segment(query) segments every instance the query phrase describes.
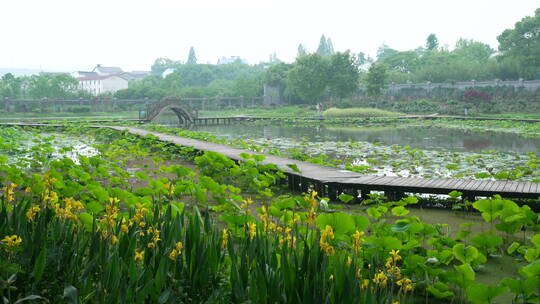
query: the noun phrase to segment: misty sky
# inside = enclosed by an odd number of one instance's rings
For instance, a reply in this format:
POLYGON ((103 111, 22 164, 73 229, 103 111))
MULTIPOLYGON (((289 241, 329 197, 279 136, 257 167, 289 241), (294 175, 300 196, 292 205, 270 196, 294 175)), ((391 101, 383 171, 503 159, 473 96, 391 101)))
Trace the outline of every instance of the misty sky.
POLYGON ((430 0, 327 1, 303 0, 226 0, 167 1, 163 0, 0 0, 0 68, 32 68, 67 71, 92 69, 96 63, 120 67, 126 70, 149 70, 157 56, 186 61, 190 46, 194 46, 199 63, 215 63, 220 56, 239 56, 251 63, 267 60, 274 51, 281 60, 294 61, 299 43, 305 44, 310 52, 316 51, 321 33, 331 38, 336 51, 349 49, 355 53, 363 51, 374 57, 377 49, 383 42, 398 50, 412 49, 425 44, 426 36, 435 32, 441 44, 452 48, 458 38, 470 38, 488 43, 494 48, 498 46, 496 38, 504 29, 510 28, 525 16, 531 16, 540 5, 539 0, 454 0, 450 1, 430 0))

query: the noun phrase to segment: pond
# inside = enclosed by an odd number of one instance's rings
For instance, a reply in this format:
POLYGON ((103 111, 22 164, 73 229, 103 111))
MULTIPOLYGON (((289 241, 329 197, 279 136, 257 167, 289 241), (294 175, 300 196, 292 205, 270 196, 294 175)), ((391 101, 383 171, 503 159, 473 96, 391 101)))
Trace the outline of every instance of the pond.
POLYGON ((540 159, 539 154, 540 138, 528 138, 512 133, 464 130, 425 126, 421 127, 378 126, 365 128, 325 126, 271 126, 249 125, 224 125, 220 126, 197 126, 196 131, 204 131, 231 141, 238 139, 260 148, 262 152, 281 155, 286 157, 334 166, 366 174, 408 177, 407 176, 502 179, 525 181, 540 181, 540 159))
POLYGON ((263 139, 282 138, 314 142, 348 142, 346 141, 377 143, 388 145, 408 146, 415 149, 445 151, 468 152, 480 152, 484 150, 497 150, 501 152, 519 153, 536 152, 540 145, 540 138, 526 138, 513 133, 491 132, 492 131, 480 132, 476 131, 430 127, 406 127, 406 128, 391 126, 360 128, 362 127, 288 126, 232 125, 220 125, 218 126, 196 126, 194 130, 207 132, 217 136, 229 139, 263 139))
POLYGON ((92 145, 94 141, 91 137, 81 136, 76 137, 72 135, 49 133, 35 133, 13 128, 2 128, 0 131, 0 155, 1 163, 5 162, 15 164, 21 167, 43 165, 54 159, 69 158, 78 163, 79 156, 83 156, 90 157, 98 154, 98 152, 92 145))

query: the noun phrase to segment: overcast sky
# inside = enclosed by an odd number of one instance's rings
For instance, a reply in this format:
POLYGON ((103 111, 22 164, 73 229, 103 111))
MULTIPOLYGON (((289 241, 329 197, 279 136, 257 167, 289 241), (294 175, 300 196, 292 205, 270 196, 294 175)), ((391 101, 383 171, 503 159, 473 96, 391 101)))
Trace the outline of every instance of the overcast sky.
POLYGON ((363 0, 351 1, 339 0, 327 1, 305 0, 215 0, 168 1, 157 0, 0 0, 0 68, 36 68, 67 71, 92 69, 97 63, 109 66, 118 66, 125 70, 148 70, 156 58, 163 57, 186 61, 190 46, 194 46, 199 63, 215 63, 220 56, 240 56, 252 64, 267 60, 274 51, 281 60, 294 61, 298 44, 303 42, 311 53, 316 50, 321 33, 331 38, 336 51, 350 50, 355 53, 363 52, 375 57, 377 49, 383 42, 398 50, 412 49, 425 44, 426 36, 435 32, 441 45, 448 45, 451 49, 459 37, 470 38, 488 43, 494 48, 498 46, 496 38, 504 29, 510 28, 525 16, 531 16, 540 5, 539 0, 454 0, 450 1, 430 0, 363 0))

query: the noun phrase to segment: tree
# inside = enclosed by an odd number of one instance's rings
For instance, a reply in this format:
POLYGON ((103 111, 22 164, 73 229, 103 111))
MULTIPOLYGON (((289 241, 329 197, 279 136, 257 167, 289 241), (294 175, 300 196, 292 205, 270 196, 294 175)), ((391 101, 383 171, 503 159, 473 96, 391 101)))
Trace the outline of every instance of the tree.
POLYGON ((165 77, 161 83, 160 87, 165 91, 168 96, 179 96, 180 92, 183 87, 182 83, 181 78, 178 74, 174 73, 171 73, 165 77))
POLYGON ((397 72, 408 74, 415 72, 416 68, 418 64, 418 57, 419 57, 415 51, 406 51, 402 52, 395 53, 386 57, 381 61, 389 67, 389 69, 393 70, 397 72))
POLYGON ((367 74, 365 79, 366 89, 369 96, 375 97, 380 96, 383 88, 384 88, 387 75, 387 66, 384 64, 372 64, 367 74))
POLYGON ((263 79, 264 83, 268 84, 272 86, 281 87, 285 87, 286 82, 287 78, 288 72, 291 68, 291 64, 282 63, 270 66, 265 72, 263 79))
POLYGON ((389 47, 389 46, 384 43, 378 48, 377 53, 377 61, 381 61, 382 60, 386 57, 396 53, 398 53, 398 51, 389 47))
POLYGON ((180 62, 174 61, 170 59, 166 58, 157 58, 154 62, 154 63, 151 67, 152 74, 156 75, 160 75, 166 70, 169 68, 175 69, 180 66, 180 62))
POLYGON ((268 63, 272 64, 276 64, 282 62, 277 56, 276 52, 272 52, 274 53, 270 54, 268 63))
POLYGON ((258 97, 262 95, 262 85, 259 78, 239 78, 234 82, 233 96, 242 96, 249 99, 251 98, 258 97))
POLYGON ((330 38, 329 39, 328 37, 327 42, 328 55, 330 55, 334 54, 334 49, 333 44, 330 38))
POLYGON ((185 63, 188 64, 197 64, 197 59, 195 53, 193 45, 190 49, 187 62, 185 63))
POLYGON ((439 45, 438 40, 438 39, 435 34, 433 34, 433 33, 429 35, 426 40, 426 48, 428 51, 437 50, 439 45))
POLYGON ((329 71, 328 72, 329 76, 328 85, 331 93, 341 99, 350 95, 357 90, 358 86, 359 70, 358 62, 355 56, 351 55, 349 51, 343 53, 339 52, 330 57, 329 71))
POLYGON ((299 44, 297 54, 297 58, 300 57, 304 56, 308 54, 306 47, 302 44, 299 44))
POLYGON ((332 43, 330 39, 326 39, 326 38, 323 33, 320 39, 319 45, 317 51, 315 52, 321 56, 325 57, 330 55, 334 52, 332 43))
POLYGON ((357 58, 357 62, 360 70, 365 71, 366 71, 369 66, 373 61, 373 60, 370 56, 366 56, 366 54, 362 52, 359 52, 356 57, 357 58))
POLYGON ((288 74, 288 82, 294 92, 304 101, 313 103, 318 102, 325 93, 328 77, 327 72, 328 70, 327 63, 320 54, 311 54, 302 57, 298 57, 292 68, 288 74))
POLYGON ((3 76, 2 77, 0 81, 0 97, 18 98, 20 96, 22 83, 21 79, 16 77, 12 74, 8 73, 3 76))
POLYGON ((500 58, 501 61, 508 60, 514 60, 519 64, 521 77, 529 79, 540 78, 540 8, 537 8, 534 16, 529 16, 525 17, 520 21, 516 23, 513 29, 507 29, 500 35, 497 38, 499 42, 499 49, 503 55, 500 58))
POLYGON ((495 51, 487 44, 470 39, 466 39, 460 38, 456 43, 455 49, 454 49, 453 53, 457 54, 458 56, 463 57, 469 60, 472 60, 480 62, 486 62, 491 56, 495 51))

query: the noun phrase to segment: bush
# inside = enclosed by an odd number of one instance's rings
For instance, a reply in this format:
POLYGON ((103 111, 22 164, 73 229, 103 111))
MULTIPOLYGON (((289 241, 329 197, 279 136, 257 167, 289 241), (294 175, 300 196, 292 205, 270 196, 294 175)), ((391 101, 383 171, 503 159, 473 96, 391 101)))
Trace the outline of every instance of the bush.
POLYGON ((463 98, 465 101, 476 102, 485 101, 483 102, 488 102, 492 100, 492 95, 486 92, 470 89, 472 90, 468 90, 464 93, 463 98))
POLYGON ((68 112, 75 113, 87 113, 91 112, 91 108, 88 106, 73 106, 68 109, 68 112))

